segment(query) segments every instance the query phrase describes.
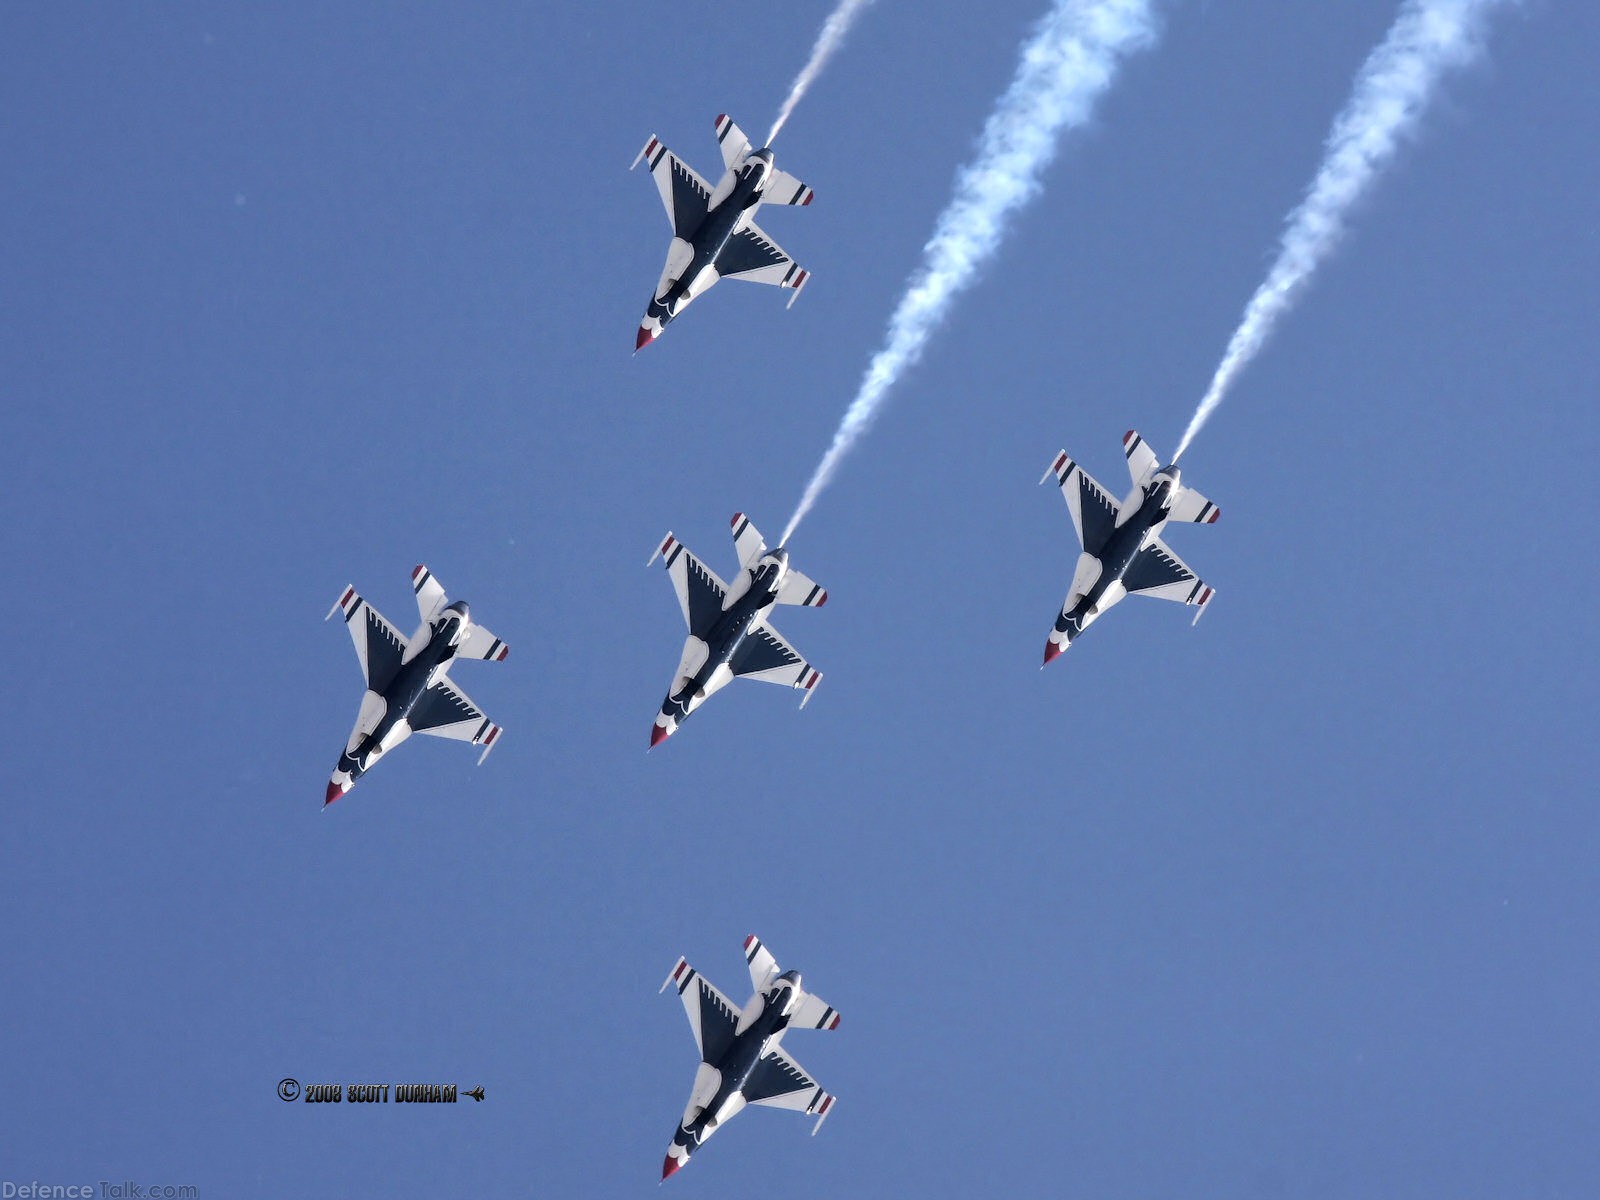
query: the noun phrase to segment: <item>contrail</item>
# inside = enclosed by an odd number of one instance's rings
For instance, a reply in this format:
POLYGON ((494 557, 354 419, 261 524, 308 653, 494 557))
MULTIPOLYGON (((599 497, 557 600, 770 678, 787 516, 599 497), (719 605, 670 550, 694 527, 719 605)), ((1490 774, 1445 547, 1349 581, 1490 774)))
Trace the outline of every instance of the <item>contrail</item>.
POLYGON ((1346 107, 1337 118, 1327 140, 1325 158, 1304 200, 1288 217, 1275 264, 1249 302, 1213 378, 1174 455, 1175 462, 1220 403, 1242 369, 1261 349, 1281 316, 1289 310, 1320 263, 1331 253, 1344 233, 1348 212, 1397 153, 1401 140, 1414 132, 1441 77, 1449 69, 1468 64, 1480 54, 1483 27, 1491 10, 1512 0, 1407 0, 1384 41, 1363 64, 1346 107))
POLYGON ((814 45, 810 58, 793 82, 764 145, 770 146, 797 104, 833 53, 838 49, 855 18, 873 0, 840 0, 839 4, 825 22, 814 45))
POLYGON ((1061 131, 1086 123, 1098 98, 1111 86, 1124 55, 1153 44, 1157 31, 1152 0, 1057 0, 1022 48, 1017 73, 984 126, 975 158, 958 173, 954 193, 923 250, 923 260, 889 321, 885 343, 874 356, 831 444, 809 482, 782 538, 785 544, 858 439, 866 431, 892 386, 919 358, 928 339, 945 316, 953 299, 968 286, 1002 242, 1009 218, 1040 191, 1040 174, 1053 158, 1061 131))

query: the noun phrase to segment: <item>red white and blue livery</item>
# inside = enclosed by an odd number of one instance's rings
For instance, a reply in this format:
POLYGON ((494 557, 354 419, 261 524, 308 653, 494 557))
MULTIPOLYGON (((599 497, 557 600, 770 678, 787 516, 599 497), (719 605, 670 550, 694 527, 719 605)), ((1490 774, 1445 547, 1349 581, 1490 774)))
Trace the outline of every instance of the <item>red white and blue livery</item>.
POLYGON ((836 1029, 840 1015, 822 999, 805 991, 799 971, 783 971, 755 935, 746 938, 744 948, 754 994, 740 1009, 680 957, 660 990, 674 985, 682 1001, 701 1057, 689 1100, 664 1160, 662 1180, 679 1170, 709 1137, 736 1114, 750 1104, 782 1108, 815 1116, 814 1136, 834 1105, 834 1096, 823 1090, 779 1044, 788 1028, 836 1029))
POLYGON ((793 289, 790 305, 810 276, 753 219, 762 204, 808 205, 814 196, 811 188, 775 166, 771 147, 754 149, 743 131, 726 115, 719 115, 714 125, 725 169, 715 189, 653 135, 633 162, 646 161, 658 189, 673 233, 663 272, 638 330, 635 352, 650 344, 692 301, 725 277, 793 289))
POLYGON ((1066 599, 1045 645, 1044 664, 1051 662, 1091 623, 1127 595, 1145 595, 1196 607, 1196 623, 1215 594, 1166 544, 1160 536, 1169 521, 1209 524, 1217 520, 1220 510, 1199 492, 1182 484, 1176 464, 1161 466, 1157 455, 1136 431, 1127 431, 1122 442, 1133 487, 1120 504, 1062 450, 1040 481, 1055 475, 1082 547, 1066 599))
POLYGON ((760 533, 743 513, 735 513, 730 523, 741 568, 730 583, 725 583, 669 532, 646 565, 661 559, 672 580, 688 630, 679 666, 651 730, 651 747, 660 743, 710 696, 738 676, 803 690, 802 709, 822 676, 768 622, 775 605, 823 606, 828 592, 791 566, 786 548, 768 549, 760 533))
POLYGON ((472 619, 465 601, 447 602, 446 592, 424 564, 413 570, 412 581, 421 623, 409 640, 350 586, 344 590, 327 616, 342 613, 362 670, 365 687, 356 723, 327 786, 324 808, 345 794, 374 764, 415 732, 483 746, 480 764, 497 743, 501 732, 448 676, 451 665, 460 658, 503 661, 508 653, 507 645, 472 619))

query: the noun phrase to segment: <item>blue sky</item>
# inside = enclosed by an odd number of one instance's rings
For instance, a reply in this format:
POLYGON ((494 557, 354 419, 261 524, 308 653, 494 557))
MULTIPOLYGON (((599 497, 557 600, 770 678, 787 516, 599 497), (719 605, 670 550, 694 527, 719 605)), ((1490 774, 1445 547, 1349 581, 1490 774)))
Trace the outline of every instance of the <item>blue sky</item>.
POLYGON ((655 990, 680 953, 742 1000, 741 938, 753 931, 844 1014, 840 1030, 787 1043, 840 1102, 818 1138, 788 1113, 747 1113, 667 1186, 692 1195, 1574 1196, 1600 1176, 1593 742, 1599 574, 1588 470, 1599 454, 1596 9, 1535 0, 1494 23, 1487 60, 1454 78, 1341 249, 1183 461, 1224 519, 1170 539, 1219 594, 1197 629, 1173 605, 1126 603, 1045 673, 1036 667, 1078 549, 1061 499, 1034 481, 1061 447, 1119 494, 1124 429, 1173 448, 1365 57, 1396 15, 1393 0, 1169 4, 1160 46, 1131 60, 1089 129, 1067 139, 1045 189, 793 541, 794 563, 831 590, 826 610, 782 610, 777 625, 827 676, 803 714, 781 689, 733 686, 647 756, 647 730, 677 661, 683 629, 668 581, 643 561, 668 528, 726 575, 736 509, 775 537, 830 436, 1040 3, 875 5, 783 131, 778 161, 817 189, 816 203, 762 221, 815 277, 791 312, 777 291, 723 284, 636 359, 629 351, 667 242, 654 188, 627 164, 652 132, 709 174, 719 111, 762 133, 827 10, 820 3, 743 10, 689 0, 670 6, 30 6, 0 41, 0 380, 11 636, 0 1085, 11 1100, 0 1179, 196 1184, 206 1196, 650 1193, 695 1066, 680 1006, 655 990), (507 733, 484 767, 462 746, 416 738, 324 816, 320 798, 360 697, 346 634, 320 618, 349 581, 407 631, 417 561, 513 647, 509 661, 454 673, 507 733), (489 1100, 448 1109, 284 1105, 273 1092, 283 1075, 309 1082, 460 1081, 489 1100))

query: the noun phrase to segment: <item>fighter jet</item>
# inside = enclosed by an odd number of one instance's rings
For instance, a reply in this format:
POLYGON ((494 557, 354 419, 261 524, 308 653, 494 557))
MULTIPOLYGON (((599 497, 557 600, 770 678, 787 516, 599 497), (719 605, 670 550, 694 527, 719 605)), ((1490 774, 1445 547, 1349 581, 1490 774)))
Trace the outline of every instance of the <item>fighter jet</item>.
POLYGON ((1215 594, 1159 537, 1168 521, 1215 523, 1220 510, 1196 490, 1181 485, 1177 465, 1159 466, 1159 459, 1136 431, 1127 431, 1122 442, 1134 488, 1120 504, 1062 450, 1041 480, 1056 475, 1082 547, 1068 595, 1044 649, 1044 664, 1051 662, 1092 622, 1127 594, 1140 594, 1196 606, 1195 624, 1215 594))
POLYGON ((766 622, 775 604, 789 604, 821 607, 828 593, 790 565, 788 551, 782 547, 768 550, 761 534, 741 512, 730 520, 741 570, 729 586, 669 533, 646 564, 661 556, 675 588, 688 629, 682 657, 670 690, 651 728, 651 747, 656 746, 711 695, 737 676, 804 689, 802 709, 822 676, 766 622))
POLYGON ((725 114, 717 117, 715 127, 725 170, 715 189, 652 135, 629 169, 646 159, 674 231, 664 270, 638 331, 635 352, 651 343, 690 302, 725 277, 795 289, 790 306, 809 277, 753 220, 761 204, 808 205, 814 196, 810 187, 774 166, 771 147, 754 150, 744 132, 725 114))
POLYGON ((447 675, 456 658, 504 661, 509 648, 489 631, 471 621, 465 601, 448 602, 445 591, 425 565, 417 565, 411 576, 422 623, 409 640, 350 586, 346 588, 326 617, 341 611, 353 641, 366 686, 355 726, 332 774, 323 809, 347 792, 379 759, 415 732, 483 745, 480 765, 496 743, 502 728, 489 720, 447 675))
POLYGON ((754 993, 741 1011, 681 957, 659 991, 674 984, 682 1000, 701 1056, 691 1095, 664 1161, 662 1180, 681 1168, 713 1133, 748 1104, 766 1105, 817 1115, 813 1136, 820 1128, 836 1098, 822 1089, 779 1045, 787 1028, 833 1029, 839 1025, 839 1014, 819 998, 803 990, 799 971, 780 972, 777 963, 754 934, 743 943, 754 993))

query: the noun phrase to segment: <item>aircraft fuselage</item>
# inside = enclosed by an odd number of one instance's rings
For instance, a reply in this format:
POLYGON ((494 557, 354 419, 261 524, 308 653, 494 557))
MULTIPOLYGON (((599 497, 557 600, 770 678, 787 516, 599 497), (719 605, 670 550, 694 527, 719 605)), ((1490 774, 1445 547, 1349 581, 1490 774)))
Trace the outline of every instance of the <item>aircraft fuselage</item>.
POLYGON ((415 655, 404 661, 392 681, 382 694, 386 709, 375 727, 358 744, 353 752, 342 752, 335 770, 349 774, 351 784, 362 776, 372 763, 374 752, 384 748, 400 722, 407 719, 436 676, 456 655, 458 646, 465 632, 467 609, 462 601, 446 608, 443 618, 434 628, 428 640, 415 655))
POLYGON ((773 556, 759 565, 746 590, 728 605, 709 629, 701 636, 707 647, 706 659, 692 676, 668 698, 668 705, 676 710, 676 720, 682 721, 713 688, 717 672, 730 670, 730 662, 752 628, 766 618, 775 606, 787 568, 786 557, 773 556))
POLYGON ((1138 508, 1117 525, 1098 555, 1101 565, 1100 575, 1085 595, 1067 612, 1058 618, 1057 629, 1076 636, 1100 613, 1109 590, 1122 587, 1123 578, 1139 552, 1151 538, 1158 537, 1169 518, 1172 488, 1170 481, 1161 477, 1156 484, 1145 492, 1138 508))
POLYGON ((777 985, 763 1000, 762 1009, 748 1027, 739 1032, 718 1062, 710 1064, 719 1071, 721 1078, 717 1089, 698 1112, 680 1125, 674 1138, 675 1145, 691 1153, 713 1133, 724 1119, 742 1108, 742 1093, 763 1054, 778 1041, 789 1025, 797 994, 797 977, 791 972, 781 976, 777 985))
POLYGON ((705 279, 708 268, 713 268, 733 236, 744 226, 761 203, 771 169, 771 151, 761 150, 752 154, 733 176, 732 191, 709 211, 687 239, 693 251, 689 263, 663 295, 651 299, 645 317, 657 319, 663 327, 678 315, 687 304, 707 286, 705 279))

